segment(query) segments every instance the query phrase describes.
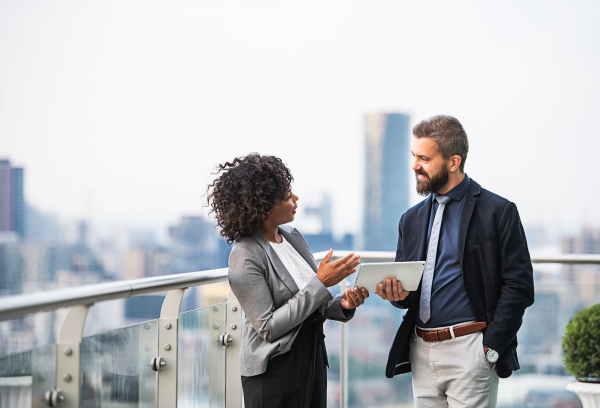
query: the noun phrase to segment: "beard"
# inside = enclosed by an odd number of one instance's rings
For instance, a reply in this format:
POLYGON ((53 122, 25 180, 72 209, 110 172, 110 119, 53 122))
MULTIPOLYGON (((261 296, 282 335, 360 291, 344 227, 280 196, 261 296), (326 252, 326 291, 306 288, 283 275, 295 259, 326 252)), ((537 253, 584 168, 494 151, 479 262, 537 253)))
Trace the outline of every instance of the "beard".
POLYGON ((415 170, 416 183, 416 190, 419 195, 423 196, 427 196, 432 193, 436 192, 446 185, 449 179, 449 174, 448 170, 446 166, 442 166, 441 170, 431 178, 425 171, 421 170, 415 170), (428 178, 425 180, 421 180, 416 176, 422 175, 428 178))

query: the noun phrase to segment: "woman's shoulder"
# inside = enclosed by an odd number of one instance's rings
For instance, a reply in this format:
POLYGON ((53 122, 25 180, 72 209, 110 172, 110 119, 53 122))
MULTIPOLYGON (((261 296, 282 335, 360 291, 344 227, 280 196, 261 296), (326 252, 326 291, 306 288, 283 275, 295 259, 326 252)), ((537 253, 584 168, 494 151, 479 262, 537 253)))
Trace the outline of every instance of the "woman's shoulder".
POLYGON ((232 247, 230 254, 229 261, 231 265, 232 260, 244 260, 249 258, 260 259, 266 256, 265 252, 261 245, 251 236, 247 236, 235 241, 232 247))

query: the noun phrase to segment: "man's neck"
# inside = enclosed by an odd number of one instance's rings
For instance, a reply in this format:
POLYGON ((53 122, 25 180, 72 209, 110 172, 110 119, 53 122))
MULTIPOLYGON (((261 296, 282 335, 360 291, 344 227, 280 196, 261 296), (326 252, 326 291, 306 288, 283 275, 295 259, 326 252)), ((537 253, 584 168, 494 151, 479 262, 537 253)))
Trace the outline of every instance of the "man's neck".
POLYGON ((451 173, 449 176, 448 182, 439 190, 438 189, 438 194, 442 195, 446 194, 463 181, 465 177, 465 173, 461 173, 457 172, 458 173, 451 173))

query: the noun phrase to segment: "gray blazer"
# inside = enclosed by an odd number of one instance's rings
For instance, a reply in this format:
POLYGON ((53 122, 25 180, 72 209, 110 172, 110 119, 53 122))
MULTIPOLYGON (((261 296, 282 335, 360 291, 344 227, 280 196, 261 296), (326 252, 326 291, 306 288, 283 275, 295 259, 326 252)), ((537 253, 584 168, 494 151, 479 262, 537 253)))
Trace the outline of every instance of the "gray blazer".
MULTIPOLYGON (((344 310, 341 306, 342 295, 333 296, 316 276, 307 285, 304 289, 299 290, 294 280, 268 241, 258 229, 252 235, 239 240, 234 243, 229 259, 229 283, 245 314, 245 318, 240 355, 240 371, 242 376, 252 376, 264 373, 270 358, 289 351, 300 329, 301 323, 317 309, 326 318, 346 322, 354 316, 354 310, 344 310)), ((288 226, 279 226, 279 232, 298 252, 317 273, 317 265, 305 240, 297 230, 288 226)))

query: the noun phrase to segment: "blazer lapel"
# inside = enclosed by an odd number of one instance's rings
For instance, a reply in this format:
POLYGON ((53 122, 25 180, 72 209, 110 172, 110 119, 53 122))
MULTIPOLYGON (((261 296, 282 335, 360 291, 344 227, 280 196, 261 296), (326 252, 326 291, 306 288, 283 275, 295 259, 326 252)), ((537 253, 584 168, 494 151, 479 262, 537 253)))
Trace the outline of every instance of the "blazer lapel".
POLYGON ((481 186, 472 179, 471 178, 469 188, 462 212, 459 230, 458 245, 460 267, 462 270, 463 264, 464 250, 466 242, 466 238, 469 226, 475 206, 477 200, 476 196, 480 193, 481 186))
POLYGON ((417 217, 418 233, 418 241, 419 245, 418 254, 418 259, 425 261, 427 256, 427 234, 429 226, 429 220, 431 212, 432 200, 433 195, 429 195, 428 199, 424 200, 424 204, 419 208, 417 217))
MULTIPOLYGON (((294 280, 290 274, 285 267, 283 263, 274 250, 267 239, 264 236, 257 228, 254 232, 251 237, 256 240, 260 246, 264 249, 275 271, 279 277, 281 279, 291 292, 294 295, 300 291, 296 284, 294 280)), ((281 228, 280 231, 281 234, 281 228)))

